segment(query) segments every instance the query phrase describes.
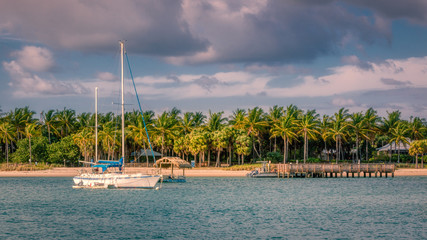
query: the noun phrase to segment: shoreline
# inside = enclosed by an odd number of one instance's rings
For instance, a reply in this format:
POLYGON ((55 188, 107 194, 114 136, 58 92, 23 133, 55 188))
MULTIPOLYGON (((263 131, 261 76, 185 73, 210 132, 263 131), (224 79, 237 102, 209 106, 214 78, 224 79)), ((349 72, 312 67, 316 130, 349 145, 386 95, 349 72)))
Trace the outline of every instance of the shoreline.
MULTIPOLYGON (((91 168, 81 168, 54 168, 49 170, 31 171, 0 171, 0 177, 73 177, 79 174, 79 171, 83 170, 87 170, 91 168)), ((235 171, 225 170, 214 168, 196 168, 192 169, 185 169, 185 176, 190 177, 246 177, 246 174, 251 171, 235 171)), ((397 169, 395 172, 395 177, 408 176, 427 176, 427 169, 418 169, 405 168, 401 169, 397 169)), ((128 168, 126 173, 134 173, 139 172, 148 173, 152 172, 156 170, 155 168, 128 168)), ((182 175, 182 170, 174 170, 174 174, 182 175)), ((168 174, 170 171, 163 169, 163 174, 168 174)))

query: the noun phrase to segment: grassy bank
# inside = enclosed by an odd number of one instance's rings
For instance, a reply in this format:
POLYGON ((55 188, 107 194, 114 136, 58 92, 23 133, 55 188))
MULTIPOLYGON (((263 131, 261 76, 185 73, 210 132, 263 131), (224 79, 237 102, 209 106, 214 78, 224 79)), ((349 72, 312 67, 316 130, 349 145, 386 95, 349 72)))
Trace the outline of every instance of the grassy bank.
POLYGON ((37 165, 33 164, 12 163, 6 164, 6 163, 2 163, 1 165, 0 163, 0 171, 31 171, 48 170, 58 166, 52 164, 38 163, 37 165))

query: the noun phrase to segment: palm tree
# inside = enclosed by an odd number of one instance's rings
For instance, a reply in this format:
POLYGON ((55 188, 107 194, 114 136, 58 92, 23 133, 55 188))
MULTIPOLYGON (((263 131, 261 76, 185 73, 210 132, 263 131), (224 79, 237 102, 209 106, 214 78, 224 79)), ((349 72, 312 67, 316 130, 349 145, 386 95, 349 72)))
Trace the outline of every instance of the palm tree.
POLYGON ((60 111, 57 110, 56 113, 57 117, 58 129, 60 129, 60 136, 63 137, 70 134, 73 129, 75 128, 76 122, 76 115, 74 110, 64 108, 64 110, 60 111))
POLYGON ((219 129, 213 132, 212 133, 212 144, 215 149, 216 149, 217 153, 216 163, 216 167, 219 167, 220 165, 220 155, 223 148, 227 147, 229 137, 226 131, 223 130, 225 129, 219 129))
POLYGON ((244 127, 244 120, 247 115, 246 116, 246 111, 243 109, 239 109, 239 108, 234 111, 232 116, 230 116, 229 124, 233 126, 234 128, 238 130, 239 129, 243 129, 244 127))
POLYGON ((373 142, 375 138, 376 134, 379 130, 377 123, 381 120, 380 119, 377 115, 377 113, 373 108, 369 108, 365 113, 364 117, 365 121, 365 126, 366 132, 367 130, 365 141, 366 139, 366 154, 365 161, 369 160, 369 148, 368 144, 373 142))
POLYGON ((31 123, 34 122, 33 116, 35 113, 34 111, 30 111, 28 106, 27 106, 23 108, 15 108, 15 110, 10 112, 6 118, 14 127, 16 131, 16 136, 18 140, 22 138, 22 133, 23 133, 27 123, 31 123))
POLYGON ((13 142, 16 133, 14 127, 8 122, 2 122, 4 123, 0 123, 0 141, 5 143, 6 145, 6 156, 7 164, 8 166, 9 158, 9 143, 13 142))
POLYGON ((161 145, 161 152, 163 156, 164 154, 165 148, 165 144, 170 137, 174 136, 174 132, 178 129, 178 127, 175 113, 169 114, 169 113, 165 111, 162 115, 158 116, 158 117, 153 123, 153 132, 157 135, 158 139, 157 143, 161 145))
POLYGON ((206 118, 206 116, 201 112, 195 112, 193 115, 192 120, 193 118, 193 123, 194 127, 199 127, 203 125, 206 118))
POLYGON ((39 135, 38 126, 36 123, 27 123, 24 133, 27 138, 28 138, 29 142, 29 150, 30 156, 29 163, 33 162, 32 161, 31 141, 31 138, 36 136, 39 135))
POLYGON ((242 123, 248 135, 251 136, 253 147, 254 153, 255 153, 260 157, 261 157, 261 143, 259 137, 261 133, 265 128, 267 126, 267 122, 265 120, 264 112, 261 108, 257 107, 256 107, 252 109, 248 109, 248 113, 246 117, 244 119, 242 123), (255 146, 255 143, 254 138, 256 138, 259 143, 259 150, 260 152, 258 152, 255 146))
POLYGON ((84 112, 80 114, 77 117, 79 128, 90 127, 96 125, 93 123, 92 125, 91 122, 92 115, 93 114, 84 112))
MULTIPOLYGON (((127 136, 133 139, 133 140, 137 145, 146 150, 146 141, 148 141, 147 137, 147 133, 142 120, 140 117, 137 121, 138 122, 134 125, 128 125, 129 132, 130 132, 127 136)), ((148 165, 148 160, 149 162, 148 156, 149 155, 146 155, 147 167, 148 165)), ((136 159, 136 155, 135 153, 135 157, 136 159)), ((153 159, 154 161, 156 160, 154 159, 153 159)))
POLYGON ((240 156, 238 162, 240 162, 240 164, 244 164, 244 156, 246 156, 250 154, 251 150, 251 139, 244 130, 240 129, 241 130, 236 130, 235 139, 233 146, 235 150, 237 155, 240 156))
POLYGON ((83 155, 85 161, 89 161, 89 156, 93 153, 93 149, 95 142, 95 140, 93 128, 86 127, 86 128, 81 129, 78 133, 73 135, 73 139, 75 143, 80 149, 80 150, 83 155))
MULTIPOLYGON (((186 135, 186 137, 183 142, 186 142, 188 146, 188 150, 189 150, 192 155, 193 153, 195 163, 197 163, 197 155, 201 153, 206 151, 208 147, 209 132, 208 132, 201 128, 195 128, 190 134, 186 135)), ((199 159, 199 166, 201 162, 201 159, 199 159)))
POLYGON ((303 133, 304 143, 304 162, 305 164, 308 157, 308 139, 317 140, 316 135, 318 135, 321 133, 318 131, 319 127, 319 114, 317 114, 315 110, 308 110, 302 117, 300 121, 299 120, 297 124, 300 130, 299 133, 303 133))
POLYGON ((395 143, 396 147, 399 146, 398 149, 398 163, 400 163, 400 143, 403 143, 404 145, 409 144, 409 142, 406 138, 410 131, 410 130, 405 122, 398 122, 396 126, 391 129, 390 130, 391 137, 389 141, 390 144, 390 146, 393 141, 395 143))
POLYGON ((319 131, 322 139, 324 143, 324 151, 326 151, 328 163, 330 161, 329 156, 329 151, 327 148, 327 143, 330 138, 330 132, 331 122, 331 118, 327 115, 323 115, 319 127, 319 131))
MULTIPOLYGON (((423 139, 425 140, 416 140, 410 143, 409 154, 416 157, 416 168, 418 168, 418 157, 419 155, 423 156, 426 152, 427 154, 427 140, 423 139)), ((421 168, 423 168, 423 158, 422 161, 421 168)))
POLYGON ((114 151, 117 147, 121 145, 119 136, 121 131, 117 130, 117 129, 113 122, 106 122, 108 123, 101 124, 101 129, 99 132, 99 138, 101 141, 104 151, 107 150, 107 160, 110 160, 114 155, 114 151))
MULTIPOLYGON (((205 128, 209 134, 208 149, 208 165, 210 164, 211 146, 212 144, 215 147, 214 142, 218 136, 214 133, 217 131, 221 130, 224 126, 224 125, 227 120, 227 118, 222 117, 223 113, 224 112, 211 113, 213 112, 209 111, 209 118, 205 128)), ((216 161, 218 164, 219 159, 219 154, 216 155, 218 156, 216 161)), ((217 151, 217 153, 219 152, 218 148, 215 148, 217 151)))
POLYGON ((277 137, 275 136, 280 136, 283 138, 284 144, 284 163, 286 163, 288 158, 288 153, 289 143, 294 139, 297 137, 296 130, 296 118, 291 114, 292 115, 287 114, 287 115, 281 117, 278 121, 273 124, 273 126, 270 131, 272 135, 272 136, 277 137))
POLYGON ((51 144, 51 130, 55 132, 56 133, 58 133, 55 126, 56 126, 56 113, 54 110, 50 110, 46 113, 42 112, 43 124, 44 124, 43 126, 47 127, 49 144, 51 144))
MULTIPOLYGON (((382 131, 384 135, 386 135, 389 139, 392 138, 391 129, 395 128, 400 120, 401 111, 394 111, 390 113, 388 111, 387 114, 388 114, 387 118, 382 117, 384 118, 382 120, 381 131, 382 131)), ((389 161, 391 162, 392 158, 392 146, 390 143, 390 157, 389 161)))
POLYGON ((427 127, 422 123, 425 122, 425 119, 422 119, 418 117, 414 117, 416 118, 411 117, 411 119, 409 123, 410 133, 409 131, 410 139, 413 140, 420 140, 424 138, 424 134, 427 130, 427 127))
POLYGON ((330 130, 330 135, 335 139, 336 145, 336 163, 338 164, 339 161, 341 156, 342 142, 345 138, 347 134, 348 126, 347 120, 349 116, 348 111, 348 109, 342 108, 338 111, 338 112, 334 114, 334 116, 330 130))
MULTIPOLYGON (((273 107, 269 109, 269 116, 268 114, 269 125, 272 126, 278 122, 279 120, 283 115, 284 109, 283 107, 279 107, 276 105, 273 106, 273 107)), ((274 146, 273 151, 276 152, 277 150, 277 136, 274 136, 274 146)))
POLYGON ((190 112, 186 112, 185 114, 184 112, 183 118, 180 119, 180 123, 179 127, 181 131, 181 133, 185 135, 191 132, 195 124, 194 123, 194 113, 190 112))
POLYGON ((222 118, 223 112, 211 113, 213 112, 209 111, 209 119, 207 123, 206 127, 208 131, 213 132, 222 129, 222 128, 227 120, 227 118, 222 118))
POLYGON ((355 136, 356 142, 356 161, 360 163, 359 152, 359 148, 360 138, 368 139, 368 131, 366 122, 367 120, 363 115, 363 114, 359 112, 360 113, 353 113, 350 117, 351 121, 349 124, 351 131, 355 136))

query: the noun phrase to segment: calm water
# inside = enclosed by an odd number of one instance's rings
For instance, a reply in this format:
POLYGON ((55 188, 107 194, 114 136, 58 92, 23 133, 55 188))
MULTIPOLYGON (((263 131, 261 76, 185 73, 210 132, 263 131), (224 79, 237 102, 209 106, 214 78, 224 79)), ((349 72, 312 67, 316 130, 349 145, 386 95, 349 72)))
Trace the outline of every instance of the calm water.
POLYGON ((71 189, 72 178, 0 178, 0 239, 251 239, 427 239, 427 177, 397 177, 393 178, 291 179, 204 178, 190 178, 187 183, 177 184, 164 184, 161 190, 105 190, 71 189))

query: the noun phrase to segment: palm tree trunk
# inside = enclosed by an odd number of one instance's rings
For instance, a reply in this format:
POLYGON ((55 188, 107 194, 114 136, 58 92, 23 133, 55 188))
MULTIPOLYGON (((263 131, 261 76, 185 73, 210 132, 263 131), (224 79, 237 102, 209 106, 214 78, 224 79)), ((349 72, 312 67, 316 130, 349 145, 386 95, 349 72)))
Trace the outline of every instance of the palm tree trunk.
POLYGON ((232 159, 232 148, 233 147, 229 146, 229 160, 227 164, 231 165, 232 159))
POLYGON ((208 153, 208 167, 210 167, 210 161, 211 151, 209 148, 208 153))
POLYGON ((8 154, 9 152, 8 141, 6 138, 6 152, 7 166, 8 166, 9 159, 8 154))
MULTIPOLYGON (((398 161, 396 162, 400 163, 400 145, 398 149, 397 148, 398 152, 398 161)), ((396 144, 397 146, 397 143, 396 144)))
POLYGON ((418 169, 418 154, 416 154, 416 169, 418 169))
POLYGON ((304 164, 305 164, 307 159, 308 153, 308 143, 307 132, 304 132, 304 164))
POLYGON ((339 146, 338 148, 339 142, 339 138, 340 137, 336 136, 336 151, 335 156, 336 154, 335 158, 336 160, 336 164, 338 164, 339 160, 339 146))
POLYGON ((369 149, 368 144, 369 144, 369 140, 366 140, 366 154, 365 161, 368 161, 369 159, 369 152, 368 154, 369 149))
POLYGON ((359 162, 359 138, 357 133, 356 136, 356 161, 359 162))
POLYGON ((220 165, 220 156, 221 150, 218 150, 217 152, 216 167, 219 167, 220 165))
POLYGON ((283 137, 284 141, 284 154, 283 152, 284 156, 284 164, 286 164, 286 159, 287 161, 286 157, 286 153, 287 149, 286 144, 286 136, 283 137))
POLYGON ((48 131, 48 136, 49 144, 51 144, 51 140, 50 131, 50 125, 47 125, 48 131))
POLYGON ((29 136, 29 147, 30 157, 29 162, 31 165, 32 160, 32 156, 31 145, 31 136, 29 136))
POLYGON ((278 151, 277 150, 277 138, 275 135, 274 140, 274 152, 278 151))

